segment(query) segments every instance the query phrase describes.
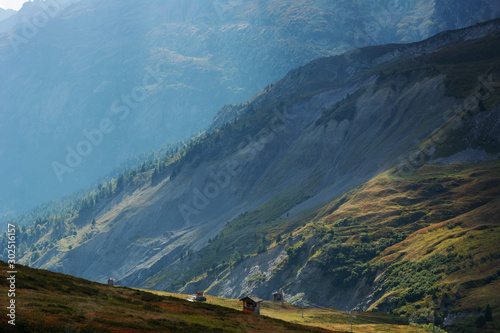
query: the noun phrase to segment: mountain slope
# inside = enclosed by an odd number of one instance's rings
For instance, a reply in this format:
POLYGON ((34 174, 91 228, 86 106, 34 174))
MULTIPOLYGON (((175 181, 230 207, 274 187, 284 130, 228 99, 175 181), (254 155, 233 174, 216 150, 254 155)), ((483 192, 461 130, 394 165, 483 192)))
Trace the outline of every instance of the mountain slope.
POLYGON ((88 185, 128 157, 186 137, 208 126, 216 112, 225 104, 242 102, 295 68, 315 59, 368 45, 421 40, 443 30, 460 28, 498 16, 498 7, 493 0, 439 2, 415 0, 398 3, 383 1, 287 1, 224 1, 180 0, 138 2, 129 0, 81 1, 56 10, 43 10, 43 0, 26 3, 22 10, 8 20, 12 23, 0 37, 0 132, 1 216, 8 216, 39 203, 88 185), (100 140, 97 133, 104 118, 113 121, 100 140), (74 156, 79 146, 82 153, 79 158, 74 156))
MULTIPOLYGON (((2 332, 178 332, 191 332, 195 331, 216 332, 335 332, 295 324, 262 316, 256 316, 225 307, 209 304, 191 303, 175 297, 159 296, 148 292, 119 287, 114 288, 65 275, 18 266, 18 271, 15 327, 8 324, 7 310, 0 309, 2 332)), ((2 275, 2 286, 7 287, 6 278, 7 265, 1 261, 2 275)), ((1 300, 10 301, 3 294, 1 300)))
MULTIPOLYGON (((467 236, 479 237, 472 228, 492 225, 484 216, 496 216, 498 211, 490 208, 498 195, 498 167, 494 163, 485 167, 469 166, 461 173, 443 177, 455 167, 418 168, 426 163, 498 160, 500 142, 497 84, 500 34, 500 19, 465 29, 442 33, 421 43, 367 47, 345 55, 321 59, 292 71, 282 80, 270 86, 245 104, 222 110, 218 117, 219 127, 194 139, 187 148, 168 155, 148 170, 130 174, 102 186, 111 190, 92 193, 85 204, 69 212, 67 219, 41 219, 21 237, 26 246, 21 252, 23 263, 97 280, 113 276, 123 284, 171 291, 198 287, 211 290, 220 295, 235 297, 250 292, 269 293, 275 288, 285 287, 291 302, 304 298, 342 309, 376 307, 410 315, 417 321, 432 304, 415 305, 432 296, 394 279, 394 272, 417 269, 389 250, 416 252, 423 266, 439 271, 444 264, 454 264, 458 269, 428 283, 445 304, 440 316, 457 309, 447 303, 448 291, 464 288, 472 299, 480 296, 473 281, 464 279, 462 266, 483 267, 485 274, 493 277, 484 286, 497 279, 491 268, 497 258, 491 238, 483 243, 489 246, 470 253, 472 258, 463 259, 463 249, 444 254, 440 245, 432 249, 432 260, 404 243, 407 238, 413 239, 425 228, 437 226, 436 239, 455 235, 453 218, 462 219, 463 236, 457 231, 457 241, 468 243, 467 236), (375 195, 363 189, 342 195, 394 166, 397 170, 370 181, 380 187, 375 195), (319 271, 323 276, 323 296, 310 282, 319 271), (388 298, 392 292, 403 300, 394 304, 388 298), (384 202, 380 197, 394 197, 395 202, 384 202), (466 222, 469 213, 478 224, 466 222), (476 256, 486 256, 486 261, 478 263, 476 256), (447 277, 457 279, 457 286, 448 281, 447 277), (349 201, 360 192, 359 201, 349 201), (451 229, 439 229, 444 224, 451 225, 451 229)), ((486 277, 470 275, 477 281, 486 277)), ((499 232, 493 224, 493 237, 499 232)), ((496 314, 499 305, 491 303, 496 314)))
MULTIPOLYGON (((426 166, 408 177, 401 177, 393 170, 377 177, 319 209, 300 217, 247 229, 249 219, 244 217, 235 220, 203 251, 198 254, 199 260, 188 257, 181 260, 180 265, 193 266, 200 262, 218 262, 213 256, 225 258, 221 264, 212 268, 182 288, 187 291, 202 288, 211 293, 232 297, 251 292, 269 296, 276 289, 283 288, 289 301, 305 299, 313 305, 328 306, 339 309, 365 308, 409 316, 412 321, 425 322, 430 315, 435 315, 440 326, 446 317, 448 325, 455 313, 479 314, 478 307, 483 311, 488 303, 494 310, 494 317, 498 318, 500 307, 498 303, 500 254, 498 243, 500 210, 498 204, 500 175, 499 162, 477 165, 456 163, 449 166, 426 166), (237 238, 240 233, 251 239, 265 234, 267 250, 255 255, 234 257, 218 251, 221 247, 229 247, 242 254, 246 244, 237 238)), ((172 272, 165 270, 163 274, 149 279, 152 284, 170 277, 172 272)))

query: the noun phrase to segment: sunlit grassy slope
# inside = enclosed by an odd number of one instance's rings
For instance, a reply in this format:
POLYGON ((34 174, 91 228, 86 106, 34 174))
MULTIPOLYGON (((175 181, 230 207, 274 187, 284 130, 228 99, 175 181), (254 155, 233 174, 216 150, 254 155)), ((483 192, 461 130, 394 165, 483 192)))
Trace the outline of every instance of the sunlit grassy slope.
MULTIPOLYGON (((133 289, 122 287, 111 287, 66 275, 18 265, 16 285, 16 324, 15 329, 7 323, 6 311, 4 305, 0 311, 2 332, 190 332, 337 332, 350 330, 350 316, 343 312, 330 309, 305 309, 303 319, 301 308, 267 301, 262 304, 261 316, 241 312, 241 301, 209 296, 207 303, 194 303, 186 301, 187 295, 133 289)), ((400 319, 380 313, 358 313, 353 323, 356 332, 423 332, 420 329, 400 324, 400 319)), ((2 289, 6 289, 6 280, 7 264, 0 262, 2 289)), ((2 305, 9 301, 5 292, 0 297, 2 305)))
MULTIPOLYGON (((5 332, 178 332, 326 332, 323 329, 300 325, 272 318, 244 313, 231 308, 212 304, 191 303, 175 297, 161 296, 146 292, 122 287, 111 287, 66 275, 22 266, 18 266, 16 285, 16 324, 15 329, 7 323, 6 306, 9 301, 6 291, 1 293, 0 300, 2 306, 0 312, 0 331, 5 332)), ((0 261, 0 278, 3 291, 7 289, 6 277, 7 265, 0 261)))
MULTIPOLYGON (((350 331, 350 324, 351 316, 345 312, 326 308, 314 308, 310 306, 304 308, 304 317, 302 317, 302 308, 288 304, 289 303, 282 304, 278 302, 264 301, 261 306, 261 315, 289 322, 336 331, 350 331)), ((382 313, 364 312, 358 312, 353 320, 353 331, 358 332, 424 332, 424 330, 407 325, 403 325, 404 319, 382 313)), ((241 310, 241 301, 234 299, 229 299, 207 295, 207 303, 234 309, 241 310)), ((168 296, 186 299, 189 295, 155 291, 151 291, 152 293, 163 296, 168 296)))
POLYGON ((340 199, 324 208, 303 229, 303 233, 311 236, 321 234, 328 235, 328 230, 334 226, 335 237, 316 252, 313 259, 325 264, 334 273, 340 274, 346 283, 355 274, 368 276, 377 273, 375 281, 375 292, 383 296, 368 309, 390 311, 418 321, 434 315, 442 321, 448 314, 463 311, 483 311, 489 303, 496 319, 500 314, 500 269, 499 225, 500 221, 500 164, 495 162, 478 165, 468 164, 454 164, 447 166, 430 165, 420 169, 410 176, 401 177, 391 171, 384 173, 340 199), (344 264, 350 273, 341 275, 345 270, 333 267, 344 264), (341 252, 348 258, 343 262, 339 258, 341 252), (365 249, 371 250, 372 260, 366 253, 365 249), (354 263, 349 264, 349 259, 358 260, 354 263), (346 250, 359 253, 346 254, 346 250))
MULTIPOLYGON (((267 224, 260 229, 254 229, 248 238, 257 239, 265 233, 269 241, 267 249, 284 245, 288 255, 275 270, 299 270, 309 262, 316 262, 321 271, 333 283, 348 288, 362 278, 372 281, 375 294, 378 300, 368 309, 392 312, 417 322, 428 322, 429 316, 436 316, 439 325, 450 314, 462 311, 479 314, 489 304, 493 310, 493 319, 500 317, 499 279, 500 255, 499 239, 500 224, 500 162, 480 164, 454 164, 446 166, 430 165, 417 170, 414 174, 403 177, 391 170, 380 175, 317 210, 296 219, 267 224)), ((217 243, 234 239, 235 235, 245 229, 246 216, 235 221, 208 248, 205 257, 217 254, 217 243)), ((197 280, 217 276, 222 281, 233 265, 245 259, 240 259, 217 267, 197 280)), ((264 279, 261 284, 270 283, 264 279)))

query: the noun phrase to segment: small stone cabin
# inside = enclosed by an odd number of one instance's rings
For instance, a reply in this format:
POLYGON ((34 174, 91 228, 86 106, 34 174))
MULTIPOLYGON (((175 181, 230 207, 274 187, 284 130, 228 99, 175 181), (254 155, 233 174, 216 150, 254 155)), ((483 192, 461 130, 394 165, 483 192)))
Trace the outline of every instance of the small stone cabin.
POLYGON ((241 299, 239 300, 243 302, 243 311, 246 312, 251 313, 260 314, 260 303, 264 300, 254 295, 252 296, 248 296, 241 299))
POLYGON ((283 302, 283 294, 280 292, 276 292, 274 293, 273 294, 273 301, 276 302, 283 302))
POLYGON ((114 281, 115 283, 114 279, 110 278, 109 278, 107 282, 108 286, 114 286, 114 281))

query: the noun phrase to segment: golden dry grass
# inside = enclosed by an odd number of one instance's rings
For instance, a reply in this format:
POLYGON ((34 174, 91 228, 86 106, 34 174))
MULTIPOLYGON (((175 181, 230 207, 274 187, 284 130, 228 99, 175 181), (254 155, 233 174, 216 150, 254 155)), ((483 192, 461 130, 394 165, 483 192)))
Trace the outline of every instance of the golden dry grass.
MULTIPOLYGON (((268 317, 277 319, 292 323, 325 329, 331 331, 339 331, 350 332, 350 316, 345 312, 332 309, 322 308, 308 308, 304 309, 304 318, 302 318, 302 308, 285 303, 284 305, 269 301, 263 301, 261 309, 261 315, 268 317)), ((366 313, 358 313, 353 325, 353 332, 378 332, 382 333, 411 332, 425 332, 425 330, 406 325, 388 324, 382 322, 389 319, 382 314, 366 313), (370 321, 373 323, 365 323, 370 321)), ((207 295, 207 304, 212 304, 237 310, 241 310, 242 305, 240 300, 234 299, 230 299, 207 295)), ((190 295, 157 291, 149 291, 155 294, 174 297, 182 299, 187 299, 190 295)))
MULTIPOLYGON (((16 281, 16 325, 14 329, 7 323, 6 308, 2 305, 0 324, 4 332, 80 332, 242 332, 325 332, 325 330, 291 323, 264 316, 259 316, 212 304, 193 303, 174 297, 157 295, 143 291, 121 287, 111 287, 66 275, 40 270, 18 265, 16 281)), ((2 286, 6 287, 7 264, 0 262, 0 277, 2 286)), ((9 300, 6 293, 1 293, 0 298, 1 304, 7 304, 9 300)))

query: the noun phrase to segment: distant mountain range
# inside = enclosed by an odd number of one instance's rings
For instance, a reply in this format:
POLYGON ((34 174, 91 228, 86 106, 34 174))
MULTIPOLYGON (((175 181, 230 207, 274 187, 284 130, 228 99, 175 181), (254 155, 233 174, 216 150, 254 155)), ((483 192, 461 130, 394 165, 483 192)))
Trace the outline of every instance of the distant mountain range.
POLYGON ((318 58, 338 54, 364 46, 389 43, 418 41, 444 30, 464 27, 498 16, 499 10, 497 1, 429 1, 414 0, 399 2, 377 0, 345 1, 294 0, 290 1, 232 1, 178 0, 141 2, 128 0, 57 1, 65 6, 53 6, 54 2, 37 1, 26 3, 18 13, 0 22, 0 139, 0 218, 5 219, 37 204, 89 185, 110 171, 121 162, 135 155, 187 137, 209 126, 218 110, 227 104, 243 102, 291 70, 318 58))
POLYGON ((393 312, 424 323, 432 310, 440 325, 454 326, 460 318, 472 318, 471 326, 490 303, 496 316, 500 314, 497 299, 500 257, 498 250, 500 125, 499 103, 500 18, 464 29, 444 32, 421 42, 364 47, 341 55, 318 59, 293 70, 245 103, 224 108, 216 115, 212 129, 169 151, 160 158, 126 172, 73 201, 60 201, 26 216, 24 221, 36 221, 21 237, 22 263, 99 281, 113 275, 121 285, 190 292, 200 288, 217 295, 235 298, 248 293, 269 293, 282 287, 289 302, 305 301, 339 309, 367 309, 393 312))
MULTIPOLYGON (((0 34, 17 30, 19 34, 21 30, 21 34, 26 33, 30 36, 30 31, 26 30, 22 31, 22 29, 31 25, 36 28, 43 27, 48 23, 48 20, 56 16, 69 5, 77 2, 81 0, 59 0, 55 1, 39 0, 25 1, 23 5, 18 11, 10 10, 4 10, 4 16, 0 15, 0 34)), ((4 9, 0 9, 0 12, 4 9)))
POLYGON ((11 9, 6 9, 0 8, 0 22, 5 20, 6 19, 10 17, 16 13, 17 12, 11 9))

